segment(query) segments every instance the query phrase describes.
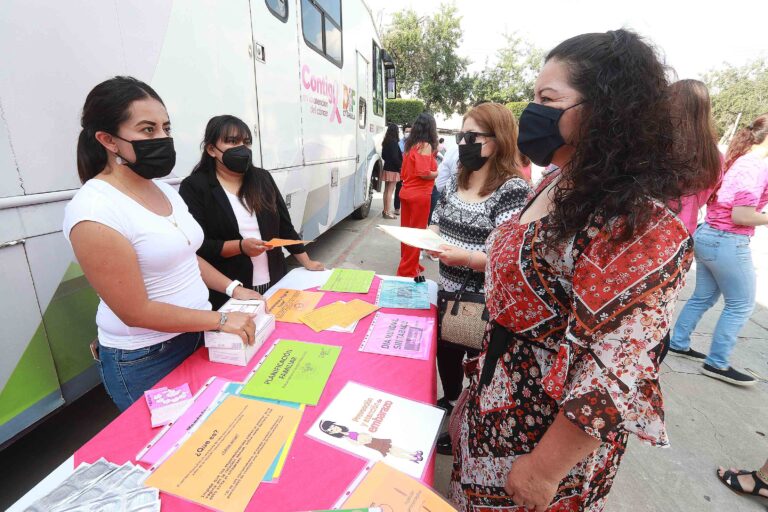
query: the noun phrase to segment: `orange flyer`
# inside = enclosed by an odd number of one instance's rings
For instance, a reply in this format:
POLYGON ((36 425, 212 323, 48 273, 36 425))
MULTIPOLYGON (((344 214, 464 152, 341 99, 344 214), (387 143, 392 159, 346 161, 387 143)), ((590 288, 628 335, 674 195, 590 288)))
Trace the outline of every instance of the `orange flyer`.
POLYGON ((379 507, 383 511, 431 512, 456 512, 455 508, 447 502, 432 489, 414 478, 393 468, 382 462, 376 462, 357 486, 340 506, 349 509, 370 507, 369 508, 379 507))
POLYGON ((324 292, 311 292, 299 290, 285 289, 279 289, 270 296, 267 301, 267 305, 270 314, 274 315, 277 321, 293 323, 302 323, 300 319, 301 316, 313 310, 323 296, 324 292))
POLYGON ((262 479, 300 420, 302 414, 300 410, 230 395, 178 449, 147 478, 145 485, 186 499, 204 506, 227 512, 240 512, 245 509, 262 479))
POLYGON ((317 332, 322 331, 334 326, 345 327, 365 317, 379 309, 379 307, 370 303, 357 299, 345 303, 338 301, 314 310, 301 316, 301 321, 317 332))
POLYGON ((308 244, 312 242, 307 240, 296 240, 286 239, 274 238, 264 243, 269 246, 274 248, 302 244, 308 244))

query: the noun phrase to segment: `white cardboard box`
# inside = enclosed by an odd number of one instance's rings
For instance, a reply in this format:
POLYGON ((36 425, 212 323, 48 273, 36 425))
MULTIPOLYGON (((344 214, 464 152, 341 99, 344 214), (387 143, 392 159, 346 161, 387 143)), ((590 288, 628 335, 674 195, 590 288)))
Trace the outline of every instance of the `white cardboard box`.
POLYGON ((255 341, 253 345, 245 345, 239 336, 234 335, 238 340, 238 345, 234 348, 208 348, 209 356, 209 361, 242 366, 246 366, 251 360, 274 330, 275 328, 275 317, 269 314, 265 314, 256 319, 256 330, 255 341))
MULTIPOLYGON (((267 315, 265 302, 260 300, 240 300, 230 299, 218 310, 221 312, 240 312, 248 314, 253 317, 258 329, 260 319, 267 315)), ((205 346, 209 348, 226 349, 233 349, 238 348, 243 344, 242 339, 239 335, 222 332, 206 331, 204 335, 205 342, 205 346)))

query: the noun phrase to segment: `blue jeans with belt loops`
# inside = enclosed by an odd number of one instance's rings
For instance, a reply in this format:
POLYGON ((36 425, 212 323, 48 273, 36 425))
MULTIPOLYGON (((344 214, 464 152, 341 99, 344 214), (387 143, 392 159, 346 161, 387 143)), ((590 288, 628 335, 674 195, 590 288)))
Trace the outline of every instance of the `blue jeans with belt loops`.
POLYGON ((99 358, 97 362, 105 388, 113 401, 122 412, 134 402, 143 396, 144 391, 151 389, 154 385, 178 366, 198 348, 202 339, 202 332, 189 332, 180 334, 164 342, 134 350, 112 348, 99 345, 99 358))
POLYGON ((725 305, 714 331, 709 354, 705 363, 719 369, 728 369, 731 354, 735 346, 739 332, 748 320, 754 310, 756 291, 756 276, 752 260, 749 236, 727 232, 712 227, 705 223, 698 228, 694 235, 694 250, 696 262, 696 282, 695 291, 684 307, 674 327, 671 343, 671 347, 676 350, 687 350, 690 346, 690 336, 703 315, 708 310, 723 296, 725 305))

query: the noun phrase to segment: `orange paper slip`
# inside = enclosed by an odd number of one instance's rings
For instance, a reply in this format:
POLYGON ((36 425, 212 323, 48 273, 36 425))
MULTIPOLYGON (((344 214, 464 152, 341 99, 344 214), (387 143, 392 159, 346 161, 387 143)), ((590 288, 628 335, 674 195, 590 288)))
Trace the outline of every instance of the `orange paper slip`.
POLYGON ((302 244, 308 244, 312 242, 307 240, 296 240, 286 239, 274 238, 264 243, 274 248, 302 244))
POLYGON ((270 314, 274 315, 277 321, 296 323, 302 323, 300 319, 301 316, 313 310, 324 294, 321 292, 310 292, 298 290, 286 289, 279 289, 269 297, 267 304, 270 314))
POLYGON ((340 506, 346 509, 370 507, 379 507, 386 511, 433 512, 456 512, 455 508, 448 503, 433 490, 419 481, 381 462, 377 462, 354 489, 346 500, 341 505, 337 502, 336 507, 340 506))
POLYGON ((240 512, 244 510, 256 489, 288 438, 299 422, 302 414, 300 410, 230 395, 178 449, 147 478, 145 485, 186 499, 204 506, 227 512, 240 512))
POLYGON ((355 299, 346 303, 339 301, 317 309, 301 316, 301 321, 317 332, 322 331, 334 326, 338 326, 345 327, 365 317, 379 309, 380 307, 358 299, 355 299))

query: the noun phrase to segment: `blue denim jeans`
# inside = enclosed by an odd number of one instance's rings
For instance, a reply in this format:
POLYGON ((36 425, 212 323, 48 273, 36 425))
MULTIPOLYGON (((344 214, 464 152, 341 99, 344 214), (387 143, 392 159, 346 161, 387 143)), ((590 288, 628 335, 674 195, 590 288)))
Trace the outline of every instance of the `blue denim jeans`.
POLYGON ((705 363, 720 369, 726 369, 729 365, 730 356, 736 343, 738 334, 751 315, 755 305, 756 277, 752 261, 749 236, 731 233, 716 229, 704 223, 694 233, 694 250, 696 262, 696 280, 695 291, 683 309, 674 327, 671 343, 672 349, 685 350, 690 347, 690 336, 704 313, 716 303, 723 294, 725 306, 714 331, 709 355, 705 363))
POLYGON ((105 388, 113 401, 122 412, 134 402, 143 396, 144 391, 150 389, 159 381, 179 365, 197 349, 202 339, 202 333, 198 332, 182 333, 164 342, 136 350, 117 349, 99 345, 99 361, 97 362, 105 388))

